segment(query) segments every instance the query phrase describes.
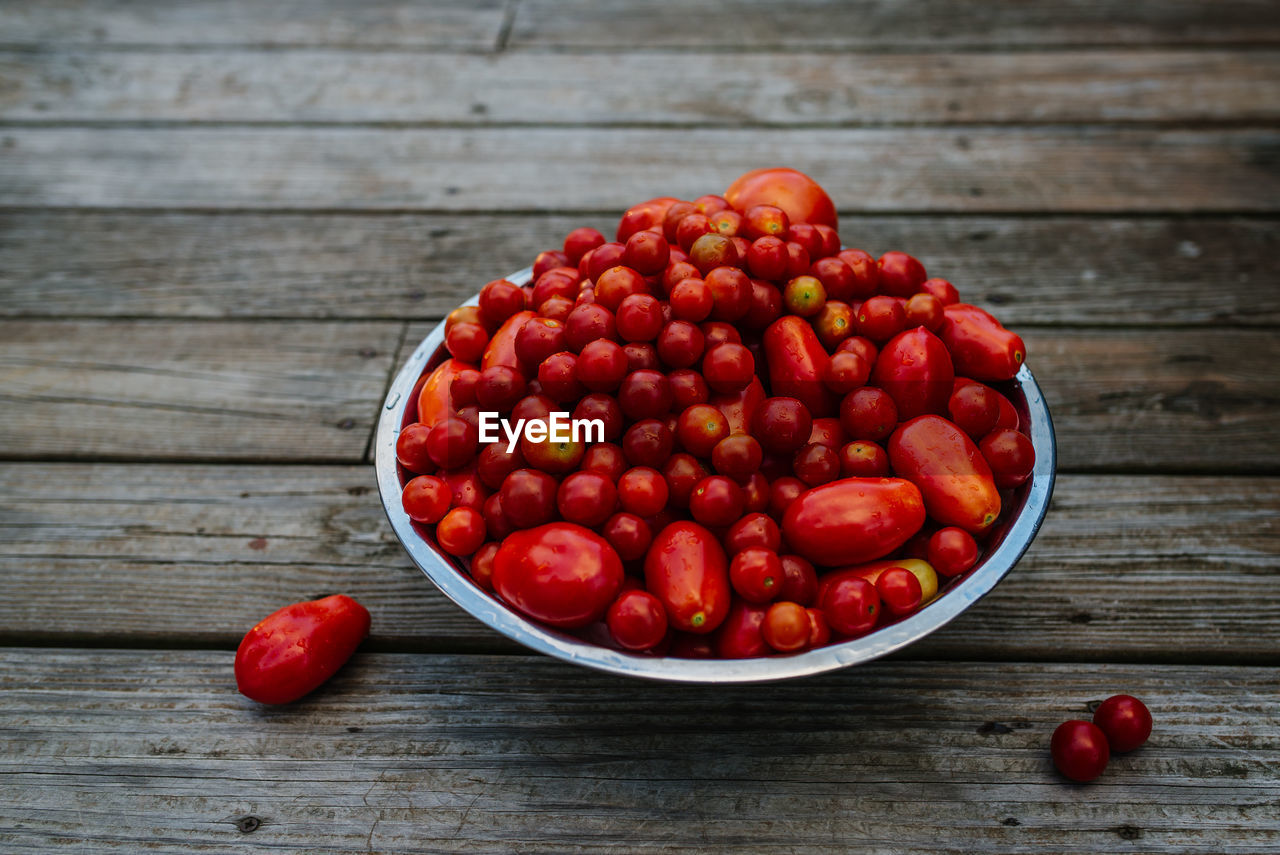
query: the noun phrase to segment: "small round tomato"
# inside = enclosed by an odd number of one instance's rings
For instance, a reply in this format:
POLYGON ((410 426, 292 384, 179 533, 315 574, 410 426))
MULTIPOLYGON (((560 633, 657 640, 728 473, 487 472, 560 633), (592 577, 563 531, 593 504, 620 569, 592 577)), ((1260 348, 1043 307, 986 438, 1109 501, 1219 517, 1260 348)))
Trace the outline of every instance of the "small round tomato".
POLYGON ((781 547, 781 532, 776 522, 766 514, 756 512, 745 515, 731 526, 724 539, 726 550, 731 556, 752 548, 760 548, 776 553, 781 547))
POLYGON ((677 283, 670 291, 669 298, 672 314, 674 318, 695 323, 705 320, 710 315, 714 305, 714 300, 711 290, 702 278, 686 278, 677 283))
POLYGON ((531 370, 535 370, 547 357, 565 350, 567 346, 563 323, 548 318, 534 317, 524 324, 516 335, 515 342, 515 353, 522 366, 526 366, 531 370))
POLYGON ((793 459, 793 468, 796 476, 808 486, 813 487, 833 481, 840 476, 841 462, 835 451, 823 444, 811 443, 798 450, 793 459))
POLYGON ((875 294, 879 284, 879 269, 875 257, 863 250, 857 249, 846 249, 838 252, 837 257, 849 266, 854 275, 854 287, 849 299, 865 299, 875 294))
POLYGON ((795 602, 805 606, 811 605, 816 598, 818 590, 818 579, 814 565, 798 555, 789 554, 780 556, 783 573, 783 581, 780 595, 782 599, 795 602))
POLYGON ((621 409, 615 397, 601 393, 591 393, 582 398, 574 408, 571 418, 579 420, 599 420, 604 426, 604 438, 609 441, 614 441, 623 436, 624 420, 621 409))
POLYGON ((741 176, 732 183, 724 195, 730 206, 739 211, 747 211, 759 205, 769 205, 782 210, 792 223, 822 224, 837 228, 837 216, 834 204, 820 185, 804 173, 788 168, 766 168, 751 171, 741 176))
POLYGON ((461 418, 449 417, 436 424, 427 435, 427 450, 432 461, 442 469, 455 469, 466 465, 474 458, 479 446, 479 432, 475 425, 461 418))
POLYGON ((937 332, 944 320, 943 304, 937 298, 930 294, 916 294, 908 299, 904 308, 907 328, 923 326, 933 332, 937 332))
POLYGON ((715 269, 722 267, 737 267, 741 262, 736 245, 731 238, 712 231, 698 236, 688 249, 689 261, 705 276, 715 269))
POLYGON ((790 280, 783 290, 783 303, 787 311, 801 317, 813 317, 821 312, 826 303, 827 296, 821 281, 815 277, 808 275, 803 275, 790 280))
POLYGON ((508 412, 527 392, 527 380, 516 368, 499 364, 483 369, 476 387, 476 396, 478 404, 486 410, 495 410, 503 413, 508 412))
POLYGON ((625 376, 617 391, 618 401, 624 415, 631 420, 638 420, 663 417, 671 409, 672 395, 669 381, 664 373, 649 368, 633 371, 625 376))
POLYGON ((890 473, 889 459, 886 451, 877 443, 864 440, 857 440, 840 447, 839 456, 842 477, 888 477, 890 473))
POLYGON ((755 361, 750 351, 740 343, 724 342, 709 348, 705 353, 701 370, 706 381, 712 390, 720 394, 734 394, 745 388, 755 376, 755 361))
POLYGON ((798 652, 808 646, 812 627, 805 607, 793 602, 778 602, 771 605, 766 613, 762 628, 762 634, 766 643, 775 650, 782 653, 798 652))
POLYGON ((938 278, 931 278, 922 283, 920 287, 921 292, 934 296, 943 306, 957 304, 960 299, 958 292, 954 285, 946 280, 938 278))
POLYGON ((555 478, 545 472, 527 468, 516 470, 509 474, 503 482, 500 491, 504 513, 513 525, 522 529, 532 528, 550 521, 555 516, 558 485, 555 478))
POLYGON ((651 649, 659 644, 666 635, 668 627, 666 612, 658 598, 644 590, 629 590, 621 594, 609 608, 606 614, 606 624, 615 641, 624 649, 637 651, 651 649))
POLYGON ((775 519, 781 519, 787 509, 808 487, 796 477, 786 476, 776 479, 771 483, 770 488, 768 511, 775 519))
POLYGON ((405 511, 413 520, 421 523, 434 524, 440 521, 449 510, 451 501, 451 491, 446 482, 439 478, 427 474, 411 479, 405 486, 402 492, 402 504, 405 511))
POLYGON ((623 453, 629 463, 634 466, 660 467, 668 460, 672 452, 674 443, 673 434, 664 421, 652 418, 639 421, 632 425, 623 437, 622 444, 623 453))
POLYGON ((662 272, 667 265, 670 253, 670 247, 664 236, 654 231, 644 230, 633 234, 626 240, 622 257, 622 264, 644 275, 652 275, 662 272))
POLYGON ((892 567, 879 574, 875 582, 876 591, 887 611, 894 616, 902 616, 915 611, 920 607, 923 593, 919 579, 908 569, 901 567, 892 567))
POLYGON ((653 341, 661 330, 664 322, 662 309, 658 299, 649 294, 634 294, 625 298, 618 307, 615 317, 617 332, 625 342, 646 342, 653 341))
POLYGON ((507 280, 502 279, 489 282, 479 291, 479 317, 495 328, 510 317, 526 308, 526 298, 522 288, 507 280))
POLYGON ((1054 764, 1063 775, 1077 782, 1091 782, 1103 773, 1110 759, 1110 750, 1106 736, 1102 730, 1092 723, 1080 720, 1068 720, 1057 727, 1051 739, 1051 753, 1054 764))
POLYGON ((828 350, 833 350, 839 347, 840 343, 853 334, 854 328, 854 312, 851 306, 846 303, 835 300, 828 300, 813 319, 812 324, 819 341, 828 350))
POLYGON ((713 308, 710 316, 712 320, 724 322, 735 322, 744 317, 752 307, 753 288, 751 280, 746 273, 736 266, 723 265, 714 268, 705 274, 705 281, 713 296, 713 308))
POLYGON ((557 627, 577 628, 600 620, 620 590, 624 575, 622 563, 617 553, 603 537, 579 525, 558 522, 511 534, 504 541, 495 558, 493 578, 495 589, 504 601, 525 615, 557 627))
POLYGON ((472 508, 458 507, 449 511, 439 523, 436 530, 436 539, 441 548, 449 554, 460 557, 472 554, 482 546, 486 537, 486 528, 482 514, 472 508))
POLYGON ((840 579, 829 587, 820 605, 830 627, 837 632, 850 636, 864 635, 875 627, 880 615, 881 604, 875 587, 865 579, 854 577, 840 579))
POLYGON ((597 229, 586 227, 581 227, 573 230, 566 236, 563 246, 563 250, 570 264, 576 265, 586 253, 605 243, 605 238, 597 229))
POLYGON ((454 358, 467 362, 478 362, 481 358, 488 343, 489 338, 488 334, 480 324, 470 323, 458 323, 447 331, 445 339, 446 348, 454 358))
POLYGON ((611 392, 617 388, 627 373, 628 363, 622 347, 615 342, 604 339, 599 339, 588 344, 580 351, 576 365, 578 381, 587 388, 596 392, 611 392))
POLYGON ((499 543, 490 542, 485 544, 472 555, 468 565, 468 569, 473 581, 483 589, 491 592, 493 588, 492 577, 494 559, 499 548, 499 543))
POLYGON ((874 296, 863 302, 856 315, 856 327, 859 334, 878 344, 884 344, 906 328, 906 318, 903 300, 889 296, 874 296))
POLYGON ((669 504, 676 508, 685 509, 689 507, 689 501, 696 486, 709 474, 698 459, 687 453, 680 453, 671 456, 662 466, 662 471, 669 488, 669 504))
POLYGON ((652 541, 652 529, 644 519, 632 513, 620 512, 609 518, 602 528, 602 534, 624 561, 634 561, 644 558, 652 541))
POLYGON ((787 272, 790 265, 790 258, 786 242, 779 237, 765 236, 754 240, 748 249, 746 259, 748 268, 753 275, 762 279, 775 280, 782 278, 787 272))
POLYGON ((427 442, 432 426, 420 423, 404 426, 397 438, 396 447, 397 460, 407 470, 417 473, 428 473, 434 471, 436 467, 429 454, 427 442))
POLYGON ((559 403, 565 403, 578 400, 587 392, 577 378, 577 358, 573 353, 565 351, 549 355, 538 367, 537 378, 544 394, 559 403))
POLYGON ((743 216, 737 212, 727 208, 708 215, 709 221, 712 228, 716 233, 730 237, 738 236, 743 226, 743 216))
POLYGON ((710 457, 718 443, 729 437, 730 428, 724 413, 718 408, 709 404, 698 404, 687 408, 680 414, 677 424, 677 436, 682 446, 693 455, 703 458, 710 457))
POLYGON ((777 599, 781 592, 784 582, 784 572, 779 558, 775 552, 769 549, 760 547, 753 547, 739 552, 733 556, 730 565, 730 580, 733 588, 737 594, 750 603, 765 603, 777 599))
POLYGON ((878 261, 880 290, 885 294, 907 298, 920 291, 920 286, 926 281, 927 275, 924 266, 916 259, 904 252, 892 251, 883 254, 878 261))
POLYGON ((690 496, 689 503, 690 510, 695 520, 704 525, 718 527, 730 525, 742 516, 746 504, 742 489, 735 481, 723 476, 714 475, 703 478, 697 485, 690 496))
POLYGON ((595 527, 606 521, 613 513, 618 500, 618 491, 611 479, 597 472, 579 471, 568 475, 560 485, 557 492, 557 507, 561 515, 566 521, 589 527, 595 527))
POLYGON ((1093 722, 1106 736, 1111 750, 1122 753, 1134 750, 1146 742, 1152 730, 1153 722, 1151 714, 1143 702, 1130 695, 1122 694, 1109 697, 1098 706, 1093 717, 1093 722))
POLYGON ((996 487, 1009 488, 1020 486, 1030 477, 1035 461, 1035 451, 1030 439, 1018 431, 1010 429, 998 429, 986 435, 979 443, 979 449, 991 468, 996 487))
POLYGON ((790 455, 806 445, 812 430, 812 418, 808 409, 798 399, 790 397, 771 397, 760 404, 751 416, 752 432, 766 451, 779 455, 790 455))
POLYGON ((893 432, 898 420, 897 408, 891 396, 881 388, 865 386, 851 392, 842 400, 840 408, 840 421, 849 437, 854 440, 867 440, 874 441, 886 438, 893 432))
POLYGON ((980 440, 994 429, 999 418, 1000 410, 997 394, 993 389, 977 382, 956 386, 948 401, 948 412, 953 423, 975 440, 980 440))
POLYGON ((672 320, 662 328, 656 342, 658 355, 663 364, 672 369, 689 368, 701 358, 705 345, 705 339, 702 331, 696 324, 682 320, 672 320))
POLYGON ((967 571, 977 562, 979 552, 976 541, 968 532, 960 528, 952 526, 943 528, 934 533, 929 539, 927 547, 927 560, 939 574, 949 577, 958 575, 967 571))
POLYGON ((810 630, 808 644, 809 648, 815 648, 829 644, 831 637, 831 632, 824 613, 819 609, 808 607, 805 609, 809 622, 810 630))
POLYGON ((611 311, 598 303, 583 303, 574 307, 564 322, 565 338, 568 348, 576 353, 580 353, 585 346, 599 339, 613 340, 617 334, 615 316, 611 311))
POLYGON ((500 541, 516 529, 503 510, 501 502, 501 492, 495 492, 484 500, 481 511, 485 521, 487 537, 496 541, 500 541))
POLYGON ((837 352, 847 352, 854 353, 862 357, 870 369, 877 360, 879 351, 875 344, 863 336, 852 336, 841 341, 837 348, 837 352))
POLYGON ((716 472, 733 478, 740 483, 744 483, 759 470, 763 457, 763 451, 759 443, 754 437, 742 434, 723 437, 711 450, 711 462, 716 472))
POLYGON ((614 443, 595 443, 585 452, 580 468, 584 471, 594 471, 604 475, 617 484, 627 467, 626 461, 621 448, 614 443))
POLYGON ((666 480, 658 470, 645 466, 638 466, 625 471, 618 482, 618 498, 624 511, 646 518, 655 516, 666 507, 669 496, 669 490, 666 480))
POLYGON ((753 241, 765 236, 771 236, 781 238, 786 236, 790 228, 790 219, 781 208, 771 205, 757 205, 749 208, 745 211, 741 232, 745 237, 753 241))

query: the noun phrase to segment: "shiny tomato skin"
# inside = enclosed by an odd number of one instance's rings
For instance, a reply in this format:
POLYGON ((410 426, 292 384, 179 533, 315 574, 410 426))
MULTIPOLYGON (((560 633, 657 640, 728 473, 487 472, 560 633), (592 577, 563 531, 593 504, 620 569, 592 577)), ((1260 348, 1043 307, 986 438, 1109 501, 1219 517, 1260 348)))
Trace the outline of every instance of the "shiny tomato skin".
POLYGON ((886 569, 875 582, 877 592, 885 608, 891 615, 898 616, 908 615, 918 609, 922 602, 922 587, 917 577, 906 568, 897 566, 886 569))
POLYGON ((906 253, 891 250, 882 255, 878 260, 877 265, 879 269, 879 287, 882 294, 906 298, 918 293, 927 278, 925 268, 918 260, 906 253))
POLYGON ((451 410, 451 389, 453 380, 463 371, 469 369, 474 370, 474 365, 450 358, 444 361, 427 377, 418 394, 417 403, 417 422, 429 428, 443 420, 451 410))
POLYGON ((898 334, 885 345, 876 361, 872 374, 874 384, 888 392, 894 400, 900 420, 905 421, 929 413, 940 415, 947 413, 955 377, 951 358, 943 341, 922 326, 898 334))
POLYGON ((981 381, 1000 381, 1012 379, 1026 360, 1026 347, 1021 337, 1003 327, 997 319, 985 310, 968 304, 960 303, 944 306, 944 319, 939 331, 939 336, 950 352, 956 373, 981 381))
POLYGON ((931 536, 927 545, 927 557, 938 573, 948 577, 955 576, 965 572, 974 566, 979 556, 978 546, 972 535, 958 527, 951 526, 940 529, 931 536))
POLYGON ((658 197, 632 206, 622 215, 616 234, 616 240, 623 244, 636 232, 656 227, 661 229, 668 210, 680 200, 670 197, 658 197))
POLYGON ((734 659, 753 658, 768 655, 771 651, 763 636, 763 625, 767 612, 767 606, 752 604, 736 598, 715 638, 715 649, 718 656, 724 659, 734 659))
POLYGON ((731 435, 746 435, 751 433, 751 419, 756 410, 766 399, 764 388, 758 378, 753 378, 746 388, 739 392, 727 395, 712 395, 710 403, 720 409, 728 421, 731 435))
POLYGON ((823 382, 830 358, 810 324, 802 318, 790 315, 778 319, 767 328, 763 337, 771 391, 776 397, 793 397, 804 403, 812 417, 833 416, 837 409, 836 399, 823 382))
POLYGON ((514 532, 505 539, 494 561, 493 581, 495 590, 504 601, 525 615, 553 626, 563 628, 581 627, 601 619, 621 588, 624 574, 622 562, 615 550, 603 537, 588 529, 572 523, 554 522, 534 528, 514 532))
POLYGON ((863 578, 847 577, 835 582, 828 586, 820 601, 821 609, 830 627, 841 634, 856 637, 871 631, 879 620, 881 605, 875 586, 863 578))
POLYGON ((925 520, 925 509, 920 490, 911 482, 898 478, 848 478, 831 482, 806 491, 788 506, 781 522, 784 537, 796 552, 818 565, 832 566, 868 561, 886 555, 903 544, 922 527, 925 520))
POLYGON ((729 611, 731 596, 727 557, 717 538, 705 528, 693 522, 678 521, 666 526, 654 539, 645 560, 646 588, 661 601, 666 611, 670 625, 677 630, 701 634, 712 632, 723 623, 729 611))
POLYGON ((779 602, 771 605, 766 613, 762 628, 762 635, 767 644, 775 650, 782 653, 798 652, 808 646, 811 634, 810 618, 805 607, 793 602, 779 602))
POLYGON ((758 205, 769 205, 781 209, 792 223, 824 224, 836 229, 838 221, 834 203, 820 185, 804 173, 788 168, 765 168, 751 171, 735 179, 723 196, 736 211, 744 212, 758 205))
POLYGON ((831 585, 844 578, 859 577, 875 585, 883 572, 896 567, 906 569, 915 576, 921 586, 921 605, 928 604, 936 597, 939 585, 937 572, 927 561, 920 559, 897 558, 893 559, 883 559, 854 566, 838 568, 823 575, 817 585, 817 602, 821 602, 831 585))
POLYGON ((975 535, 989 528, 999 516, 1002 502, 990 467, 973 441, 953 423, 939 416, 923 415, 901 424, 889 440, 888 449, 891 466, 896 474, 913 482, 919 489, 930 517, 945 526, 957 526, 975 535))
POLYGON ((535 317, 535 312, 526 310, 510 316, 491 337, 485 350, 481 363, 481 370, 500 365, 520 370, 520 363, 516 350, 516 339, 526 323, 535 317))
POLYGON ((235 657, 234 670, 238 690, 247 697, 265 704, 287 704, 306 695, 326 681, 346 662, 369 632, 371 615, 364 607, 346 595, 333 595, 321 599, 289 605, 275 612, 254 626, 241 641, 235 657))
POLYGON ((609 608, 606 615, 606 621, 613 639, 624 649, 636 651, 653 649, 666 637, 668 625, 667 618, 660 601, 645 590, 628 590, 620 595, 609 608))
POLYGON ((1122 694, 1109 697, 1099 705, 1093 716, 1093 723, 1099 727, 1106 736, 1111 750, 1118 753, 1122 753, 1134 750, 1146 742, 1152 730, 1153 720, 1150 712, 1144 703, 1131 695, 1122 694))
POLYGON ((991 467, 996 485, 1001 489, 1021 486, 1030 476, 1035 464, 1035 451, 1030 439, 1025 435, 1015 430, 1001 428, 990 432, 979 441, 979 448, 984 458, 991 467))
POLYGON ((818 578, 815 569, 811 563, 797 555, 790 554, 780 556, 784 577, 780 595, 782 599, 808 607, 816 601, 818 589, 818 578))
POLYGON ((1057 727, 1051 739, 1051 755, 1055 765, 1062 774, 1078 783, 1092 781, 1102 774, 1110 760, 1110 748, 1106 737, 1102 730, 1092 723, 1080 720, 1068 720, 1057 727))

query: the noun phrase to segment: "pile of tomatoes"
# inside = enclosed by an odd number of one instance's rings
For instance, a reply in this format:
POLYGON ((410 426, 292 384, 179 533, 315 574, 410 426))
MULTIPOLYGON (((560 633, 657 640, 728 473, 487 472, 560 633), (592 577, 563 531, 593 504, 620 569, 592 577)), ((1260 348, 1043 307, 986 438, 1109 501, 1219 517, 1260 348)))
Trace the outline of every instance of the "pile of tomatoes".
POLYGON ((858 636, 919 609, 938 594, 939 577, 959 577, 976 564, 1010 494, 1030 477, 1035 456, 1013 404, 991 384, 1012 379, 1026 357, 1023 341, 984 310, 961 302, 956 288, 906 253, 842 249, 833 202, 816 182, 793 169, 767 169, 745 174, 721 196, 651 199, 625 212, 612 242, 591 227, 573 230, 560 248, 538 254, 529 286, 498 279, 483 286, 477 306, 460 307, 445 322, 448 359, 421 379, 396 445, 404 476, 403 507, 443 551, 464 561, 475 583, 527 617, 619 649, 682 657, 748 657, 792 653, 858 636), (509 420, 548 420, 553 411, 603 422, 605 442, 555 441, 526 434, 509 451, 507 437, 482 445, 479 428, 484 411, 509 420))

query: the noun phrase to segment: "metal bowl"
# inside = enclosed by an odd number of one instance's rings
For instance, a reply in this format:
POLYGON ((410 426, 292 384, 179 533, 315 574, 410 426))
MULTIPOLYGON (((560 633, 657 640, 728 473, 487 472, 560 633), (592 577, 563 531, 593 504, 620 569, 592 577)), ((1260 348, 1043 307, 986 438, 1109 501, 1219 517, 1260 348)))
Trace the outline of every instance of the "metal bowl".
MULTIPOLYGON (((796 654, 737 660, 698 660, 625 653, 539 624, 522 616, 474 584, 462 563, 438 550, 427 529, 412 522, 400 504, 405 475, 396 458, 395 447, 417 379, 445 359, 443 321, 424 339, 393 380, 381 412, 375 439, 375 464, 382 503, 394 531, 414 562, 442 592, 481 622, 530 649, 602 671, 629 676, 688 683, 733 683, 778 680, 815 674, 870 661, 907 646, 950 622, 995 587, 1026 551, 1038 531, 1048 507, 1055 477, 1056 447, 1050 413, 1030 370, 1024 365, 1013 380, 998 386, 1016 406, 1037 454, 1032 478, 1014 493, 1009 510, 987 542, 985 558, 967 574, 941 587, 936 599, 916 613, 857 639, 796 654)), ((530 267, 506 278, 522 286, 530 280, 530 267)))

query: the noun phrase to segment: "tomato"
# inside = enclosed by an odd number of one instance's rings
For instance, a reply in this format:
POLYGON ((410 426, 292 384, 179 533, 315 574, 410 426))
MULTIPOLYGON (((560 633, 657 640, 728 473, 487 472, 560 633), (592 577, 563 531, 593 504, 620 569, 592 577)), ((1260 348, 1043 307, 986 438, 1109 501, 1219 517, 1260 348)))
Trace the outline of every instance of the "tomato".
POLYGON ((940 339, 922 326, 897 335, 884 346, 872 372, 872 381, 894 398, 899 420, 906 421, 929 412, 940 415, 946 413, 955 378, 951 357, 940 339))
POLYGON ((903 544, 922 527, 925 520, 925 509, 920 490, 911 482, 897 478, 848 478, 815 487, 800 495, 786 510, 782 523, 783 535, 795 551, 816 564, 830 566, 867 561, 886 555, 903 544))
POLYGON ((740 486, 730 478, 718 474, 706 477, 699 481, 690 495, 689 504, 690 512, 696 520, 704 525, 720 528, 730 526, 741 517, 745 509, 745 496, 740 486))
POLYGON ((916 575, 904 567, 894 566, 881 573, 875 583, 877 593, 888 612, 895 616, 907 615, 919 608, 922 603, 922 587, 916 575))
POLYGON ((885 391, 876 387, 864 386, 847 394, 841 403, 839 411, 841 424, 850 438, 854 440, 876 441, 889 436, 898 422, 897 409, 892 397, 885 391))
POLYGON ((639 466, 629 469, 620 476, 617 486, 617 495, 623 510, 643 518, 654 517, 666 507, 669 496, 669 489, 666 481, 660 472, 650 467, 639 466))
POLYGON ((759 205, 768 205, 781 209, 792 223, 824 224, 836 228, 838 219, 834 204, 820 185, 805 174, 791 168, 766 168, 751 171, 735 179, 723 196, 736 211, 745 212, 759 205))
POLYGON ((750 434, 751 419, 756 410, 766 399, 764 388, 757 377, 749 382, 746 388, 737 393, 726 395, 713 395, 710 402, 722 411, 728 421, 731 435, 743 435, 750 434))
POLYGON ((776 455, 789 456, 807 445, 812 431, 812 419, 809 411, 800 400, 789 397, 771 397, 763 401, 755 410, 751 418, 752 433, 766 451, 776 455))
POLYGON ((563 250, 570 264, 578 264, 582 257, 595 248, 605 243, 605 238, 598 230, 588 227, 581 227, 573 230, 566 236, 563 246, 563 250))
POLYGON ((396 452, 397 460, 402 467, 413 473, 430 473, 436 468, 429 452, 429 440, 432 428, 420 423, 406 425, 398 434, 396 444, 396 452))
POLYGON ((515 532, 505 539, 495 558, 493 576, 494 588, 503 600, 525 615, 556 627, 575 628, 600 620, 619 592, 623 579, 623 566, 618 554, 604 538, 588 529, 572 523, 554 522, 534 528, 515 532))
POLYGON ((780 595, 784 580, 784 571, 778 555, 770 549, 759 547, 751 547, 734 555, 730 564, 730 581, 735 592, 745 600, 752 603, 766 603, 775 599, 780 595))
POLYGON ((1055 730, 1051 740, 1051 754, 1055 765, 1062 774, 1076 782, 1086 782, 1096 779, 1105 770, 1110 758, 1110 750, 1105 733, 1092 723, 1079 720, 1071 720, 1063 723, 1055 730))
POLYGON ((766 329, 763 339, 771 391, 774 396, 795 398, 803 402, 812 417, 832 416, 836 411, 836 400, 824 383, 829 357, 810 324, 800 317, 789 315, 780 318, 766 329))
POLYGON ((516 350, 516 341, 523 326, 536 316, 534 312, 525 310, 510 316, 491 337, 485 351, 481 364, 482 369, 500 365, 518 369, 520 365, 516 350))
POLYGON ((753 512, 744 516, 732 525, 724 538, 725 547, 729 554, 734 555, 752 548, 761 548, 775 553, 781 548, 781 533, 775 521, 764 513, 753 512))
POLYGON ((756 378, 754 359, 750 351, 740 343, 724 342, 708 348, 704 355, 701 371, 710 388, 718 394, 731 395, 746 388, 756 378))
POLYGON ((841 475, 841 461, 836 452, 829 446, 817 443, 810 443, 798 451, 793 458, 793 468, 796 476, 808 486, 812 487, 831 482, 841 475))
POLYGON ((589 527, 595 527, 604 523, 613 513, 618 500, 618 492, 613 481, 599 472, 579 471, 569 475, 560 483, 557 493, 557 506, 561 516, 566 521, 589 527))
POLYGON ((948 413, 951 420, 973 439, 979 440, 994 429, 1000 415, 1000 408, 996 392, 988 386, 974 382, 957 385, 948 402, 948 413))
POLYGON ((711 461, 714 469, 719 473, 733 478, 743 485, 758 471, 763 459, 762 447, 754 437, 743 434, 736 434, 721 439, 711 450, 711 461))
POLYGON ((762 635, 766 643, 776 651, 786 653, 799 651, 808 646, 811 633, 810 619, 806 609, 795 602, 779 602, 771 605, 766 613, 762 626, 762 635))
MULTIPOLYGON (((957 376, 953 390, 953 398, 961 389, 972 386, 979 387, 994 396, 998 406, 998 416, 993 428, 1006 428, 1016 430, 1020 427, 1020 418, 1015 407, 1007 397, 998 391, 975 380, 965 377, 957 376)), ((975 441, 979 440, 982 436, 974 436, 975 441)))
MULTIPOLYGON (((485 591, 492 592, 493 588, 492 580, 493 562, 500 544, 490 542, 481 547, 470 559, 468 568, 473 581, 485 591)), ((495 495, 492 499, 498 499, 495 495)))
POLYGON ((460 557, 470 555, 483 545, 487 532, 486 526, 482 513, 470 507, 456 507, 449 511, 437 525, 436 540, 441 549, 451 555, 460 557))
POLYGON ((715 638, 715 649, 718 656, 725 659, 753 658, 768 655, 770 649, 763 637, 763 625, 767 610, 767 606, 750 604, 742 600, 735 600, 715 638))
POLYGON ((786 237, 790 228, 790 220, 786 213, 780 208, 770 205, 756 205, 745 210, 741 232, 747 238, 753 241, 765 236, 786 237))
POLYGON ((951 422, 939 416, 924 415, 902 424, 890 438, 888 449, 891 465, 895 473, 912 481, 920 490, 930 517, 945 526, 957 526, 973 534, 983 532, 996 521, 1001 509, 1001 501, 990 467, 972 440, 951 422))
POLYGON ((921 587, 921 605, 928 604, 936 597, 939 585, 938 575, 930 563, 922 559, 904 558, 880 560, 834 570, 822 576, 817 588, 817 601, 821 602, 831 585, 844 578, 856 577, 862 578, 875 585, 883 573, 895 567, 906 569, 915 576, 921 587))
POLYGON ((671 197, 659 197, 638 204, 628 209, 623 215, 618 226, 616 238, 618 242, 624 243, 635 233, 644 230, 662 227, 665 216, 672 205, 680 201, 671 197))
POLYGON ((935 567, 938 573, 949 577, 958 575, 967 571, 977 562, 979 553, 977 544, 972 535, 959 527, 945 527, 934 533, 930 538, 927 545, 927 554, 929 562, 935 567))
POLYGON ((598 303, 585 303, 574 307, 564 321, 565 337, 569 350, 579 354, 588 344, 599 339, 613 340, 617 337, 616 318, 610 310, 598 303))
POLYGON ((877 263, 879 270, 879 285, 881 292, 888 295, 907 298, 917 293, 927 278, 925 268, 918 260, 906 253, 895 251, 883 253, 877 263))
POLYGON ((1001 381, 1013 378, 1025 360, 1026 348, 1021 337, 1005 328, 990 313, 970 304, 953 304, 944 307, 944 320, 938 334, 949 350, 957 373, 981 381, 1001 381))
POLYGON ((602 528, 602 533, 624 561, 635 561, 644 557, 652 541, 652 529, 646 521, 635 514, 620 512, 609 518, 602 528))
POLYGON ((275 612, 254 626, 241 641, 235 657, 234 672, 238 690, 246 696, 261 703, 280 704, 288 703, 307 695, 331 677, 351 656, 370 630, 370 614, 364 607, 346 595, 333 595, 321 599, 289 605, 275 612))
POLYGON ((488 334, 481 325, 472 323, 459 323, 450 328, 446 334, 445 340, 446 348, 453 357, 470 362, 474 362, 482 357, 485 348, 488 342, 488 334))
POLYGON ((647 650, 656 647, 666 635, 669 624, 661 603, 654 595, 642 590, 628 590, 621 594, 609 608, 606 614, 606 622, 613 639, 622 647, 628 650, 647 650))
POLYGON ((1106 735, 1111 751, 1122 753, 1136 749, 1146 742, 1152 730, 1153 721, 1150 712, 1143 702, 1130 695, 1121 694, 1109 697, 1098 706, 1093 717, 1093 723, 1106 735))
POLYGON ((453 380, 464 370, 470 369, 474 370, 475 366, 455 359, 446 359, 429 375, 419 391, 417 402, 417 422, 429 428, 445 418, 451 409, 451 388, 453 380))
POLYGON ((451 492, 448 486, 442 479, 428 475, 420 475, 407 482, 402 493, 402 504, 405 511, 414 521, 435 525, 449 511, 451 492))
POLYGON ((831 584, 820 601, 822 611, 830 627, 839 633, 856 637, 871 631, 879 620, 881 605, 876 587, 865 579, 857 577, 845 577, 831 584))
POLYGON ((858 440, 846 444, 839 449, 838 455, 841 477, 887 477, 891 474, 888 457, 884 449, 876 443, 863 440, 858 440))
POLYGON ((721 625, 728 614, 731 597, 727 557, 717 538, 709 531, 696 523, 680 521, 669 524, 655 537, 645 560, 646 587, 662 602, 672 627, 678 630, 697 633, 709 633, 721 625))
POLYGON ((1034 468, 1035 458, 1034 448, 1029 438, 1016 430, 1006 429, 998 429, 989 433, 980 440, 979 447, 983 457, 991 467, 996 485, 1001 488, 1013 488, 1025 483, 1034 468))
POLYGON ((783 302, 787 311, 800 317, 809 318, 818 315, 826 305, 827 295, 824 285, 818 278, 810 275, 803 275, 791 279, 783 290, 783 302))

